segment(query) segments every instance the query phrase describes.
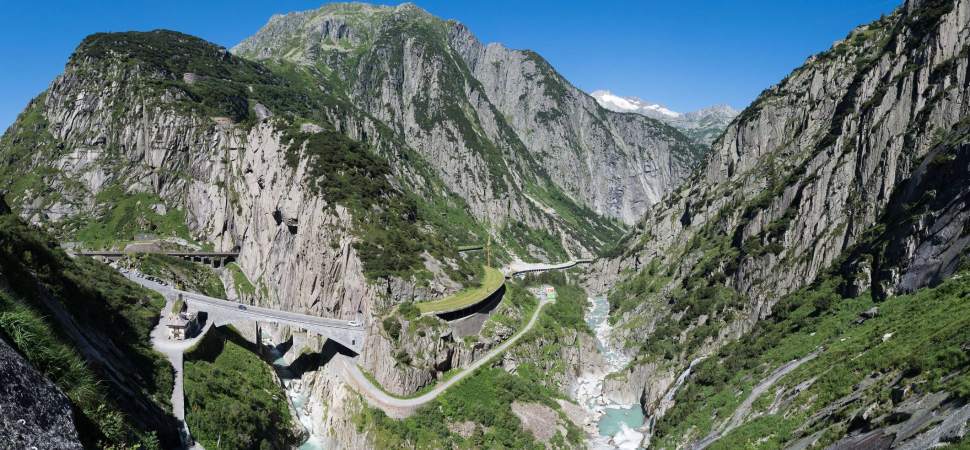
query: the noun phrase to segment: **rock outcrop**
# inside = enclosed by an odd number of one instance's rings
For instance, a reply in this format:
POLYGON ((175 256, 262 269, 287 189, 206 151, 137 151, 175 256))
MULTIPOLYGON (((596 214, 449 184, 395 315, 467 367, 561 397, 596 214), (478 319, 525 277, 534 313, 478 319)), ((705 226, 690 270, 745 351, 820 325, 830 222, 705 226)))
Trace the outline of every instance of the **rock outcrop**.
POLYGON ((523 428, 531 434, 538 441, 545 444, 557 434, 563 437, 566 435, 566 431, 559 423, 559 414, 551 408, 540 403, 532 403, 514 402, 512 405, 512 410, 514 414, 520 421, 523 428))
POLYGON ((2 339, 0 339, 0 379, 4 380, 0 388, 0 441, 11 448, 82 449, 74 423, 71 404, 68 399, 53 383, 32 367, 2 339))

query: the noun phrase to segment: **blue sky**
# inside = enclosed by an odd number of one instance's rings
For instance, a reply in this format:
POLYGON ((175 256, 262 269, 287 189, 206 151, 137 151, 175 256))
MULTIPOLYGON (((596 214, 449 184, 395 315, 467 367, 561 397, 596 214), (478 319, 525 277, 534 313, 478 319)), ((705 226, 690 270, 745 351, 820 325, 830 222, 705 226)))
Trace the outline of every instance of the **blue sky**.
MULTIPOLYGON (((454 18, 468 25, 481 40, 538 51, 575 85, 584 90, 608 89, 616 93, 662 103, 675 110, 686 111, 723 102, 742 109, 761 92, 804 62, 805 58, 829 47, 833 41, 842 38, 854 27, 892 11, 902 0, 668 0, 612 1, 497 0, 487 1, 416 0, 416 4, 443 18, 454 18)), ((62 69, 69 55, 84 36, 99 31, 174 29, 229 47, 258 30, 272 14, 316 8, 325 2, 296 0, 180 0, 148 1, 62 0, 55 2, 2 0, 3 14, 0 18, 0 57, 4 63, 0 76, 0 129, 6 129, 31 98, 43 90, 62 69)), ((388 5, 397 1, 377 1, 388 5)))

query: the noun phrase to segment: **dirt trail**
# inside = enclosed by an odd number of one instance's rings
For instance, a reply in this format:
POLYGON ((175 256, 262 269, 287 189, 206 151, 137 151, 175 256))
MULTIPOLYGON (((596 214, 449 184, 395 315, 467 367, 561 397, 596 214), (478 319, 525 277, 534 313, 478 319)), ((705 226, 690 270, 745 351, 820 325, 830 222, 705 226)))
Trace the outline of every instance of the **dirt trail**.
POLYGON ((695 450, 700 450, 705 448, 742 424, 745 417, 749 414, 754 402, 764 393, 774 385, 777 381, 803 364, 814 359, 819 355, 820 351, 816 351, 800 359, 788 362, 777 369, 768 377, 763 380, 753 388, 749 395, 738 407, 730 419, 692 447, 695 450))

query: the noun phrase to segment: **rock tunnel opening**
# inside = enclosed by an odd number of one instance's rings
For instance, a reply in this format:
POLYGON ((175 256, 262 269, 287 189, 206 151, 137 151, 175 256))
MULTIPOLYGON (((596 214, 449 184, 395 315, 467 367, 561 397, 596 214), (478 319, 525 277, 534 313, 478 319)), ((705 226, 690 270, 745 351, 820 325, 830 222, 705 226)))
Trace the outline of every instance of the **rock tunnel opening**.
POLYGON ((498 306, 504 296, 505 290, 505 286, 503 285, 483 301, 460 310, 444 313, 437 314, 440 319, 447 321, 452 321, 470 316, 474 314, 488 314, 498 306))

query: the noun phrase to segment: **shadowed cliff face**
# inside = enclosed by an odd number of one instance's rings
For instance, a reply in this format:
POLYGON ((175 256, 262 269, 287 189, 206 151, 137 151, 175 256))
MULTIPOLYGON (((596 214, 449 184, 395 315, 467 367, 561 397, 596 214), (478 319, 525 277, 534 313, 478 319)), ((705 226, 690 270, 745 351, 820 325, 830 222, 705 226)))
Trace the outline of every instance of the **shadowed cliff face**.
POLYGON ((27 443, 42 436, 70 447, 78 441, 85 447, 152 445, 175 446, 179 444, 178 423, 168 411, 173 378, 171 367, 163 357, 151 349, 148 336, 157 321, 163 301, 129 283, 112 269, 88 258, 70 258, 42 231, 27 225, 11 214, 0 215, 0 335, 5 343, 4 370, 17 371, 17 367, 30 366, 13 378, 4 377, 9 391, 4 397, 24 401, 5 410, 9 420, 25 419, 27 423, 16 423, 3 430, 12 433, 10 442, 27 443), (31 427, 45 427, 46 431, 33 437, 29 435, 31 427), (20 389, 27 383, 38 384, 26 389, 20 389))
POLYGON ((716 142, 700 173, 650 211, 611 261, 602 263, 589 284, 605 290, 613 285, 614 318, 625 329, 628 348, 642 355, 628 382, 617 382, 616 390, 633 399, 643 395, 651 408, 679 371, 696 356, 711 354, 727 342, 742 336, 771 314, 775 303, 787 294, 808 285, 830 269, 837 274, 840 293, 851 297, 870 290, 879 298, 920 289, 952 274, 965 250, 965 163, 963 153, 966 114, 970 105, 970 92, 967 88, 969 4, 964 0, 907 2, 893 14, 854 30, 830 50, 812 57, 777 85, 768 89, 730 125, 721 139, 716 142))

